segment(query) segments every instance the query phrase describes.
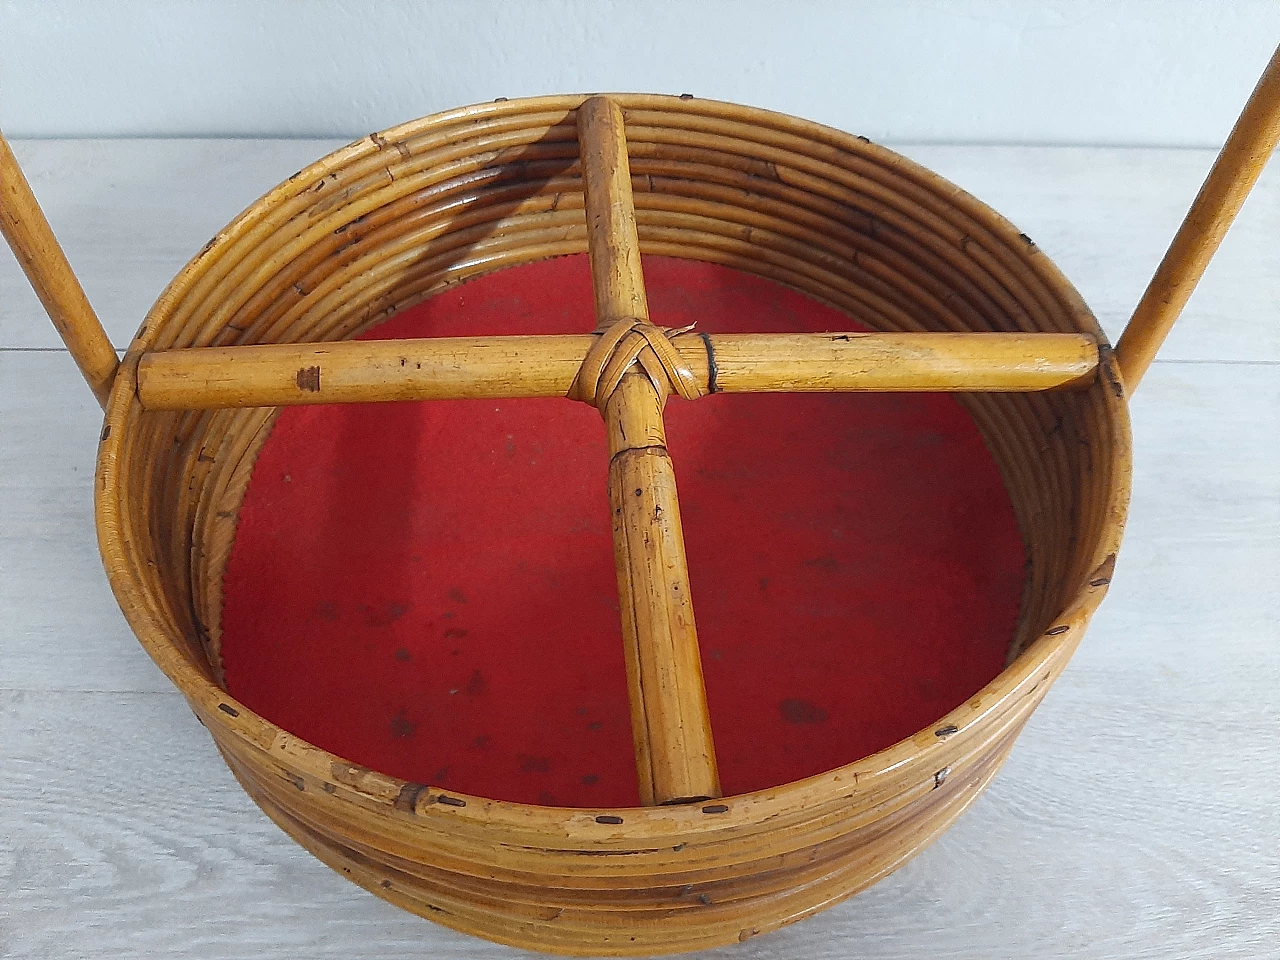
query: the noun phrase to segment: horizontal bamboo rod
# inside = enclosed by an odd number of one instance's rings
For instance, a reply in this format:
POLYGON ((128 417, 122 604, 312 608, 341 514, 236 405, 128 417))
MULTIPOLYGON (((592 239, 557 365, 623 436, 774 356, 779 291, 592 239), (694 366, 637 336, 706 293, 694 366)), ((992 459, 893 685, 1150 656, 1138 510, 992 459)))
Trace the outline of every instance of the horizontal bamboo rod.
POLYGON ((1185 306, 1280 139, 1280 47, 1277 47, 1131 318, 1116 347, 1116 362, 1128 392, 1133 393, 1185 306))
POLYGON ((112 345, 56 239, 7 142, 0 134, 0 231, 13 250, 22 269, 99 403, 105 408, 118 363, 118 358, 112 345))
MULTIPOLYGON (((595 337, 587 335, 446 338, 193 348, 145 353, 138 367, 138 396, 144 409, 165 410, 438 399, 554 397, 566 395, 595 337)), ((1069 334, 943 333, 817 333, 684 335, 674 341, 679 353, 708 392, 990 391, 1017 392, 1088 386, 1099 362, 1097 345, 1089 336, 1069 334)))

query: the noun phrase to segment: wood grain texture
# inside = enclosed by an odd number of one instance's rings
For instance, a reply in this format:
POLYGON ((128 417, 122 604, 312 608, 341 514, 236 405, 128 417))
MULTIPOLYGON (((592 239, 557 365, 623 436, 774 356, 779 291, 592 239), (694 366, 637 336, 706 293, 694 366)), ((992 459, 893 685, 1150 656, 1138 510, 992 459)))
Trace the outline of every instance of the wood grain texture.
MULTIPOLYGON (((743 957, 982 957, 994 955, 1128 957, 1275 956, 1279 866, 1271 839, 1279 833, 1271 787, 1280 777, 1270 737, 1279 716, 1280 471, 1272 439, 1280 428, 1275 366, 1156 363, 1133 410, 1137 450, 1130 533, 1112 591, 1074 663, 1033 718, 1004 772, 968 815, 919 859, 854 900, 793 928, 715 953, 743 957)), ((119 621, 86 530, 88 481, 67 472, 90 459, 100 422, 66 354, 8 354, 0 400, 0 594, 5 622, 0 651, 0 952, 18 957, 136 956, 141 949, 172 956, 516 956, 511 952, 422 923, 341 882, 262 819, 234 783, 177 696, 92 693, 96 690, 170 690, 119 621), (94 816, 83 812, 84 784, 97 787, 94 816)), ((963 158, 974 178, 1000 177, 980 194, 1008 214, 1021 196, 1058 234, 1097 234, 1080 267, 1109 290, 1131 287, 1130 308, 1188 199, 1174 196, 1180 168, 1191 194, 1202 173, 1195 152, 928 148, 963 158), (1095 175, 1100 155, 1116 157, 1111 202, 1129 215, 1108 253, 1109 214, 1077 186, 1095 175), (1146 265, 1118 255, 1148 239, 1146 265), (1064 192, 1040 196, 1046 167, 1064 192), (1151 220, 1157 207, 1171 215, 1163 234, 1151 220)), ((1268 275, 1249 262, 1264 253, 1241 237, 1268 183, 1266 175, 1190 308, 1225 312, 1204 352, 1212 360, 1223 345, 1265 350, 1275 342, 1268 275), (1238 279, 1215 298, 1215 273, 1238 279)), ((47 324, 31 295, 2 318, 23 331, 47 324)), ((1194 361, 1195 330, 1184 322, 1170 344, 1174 358, 1194 361)))

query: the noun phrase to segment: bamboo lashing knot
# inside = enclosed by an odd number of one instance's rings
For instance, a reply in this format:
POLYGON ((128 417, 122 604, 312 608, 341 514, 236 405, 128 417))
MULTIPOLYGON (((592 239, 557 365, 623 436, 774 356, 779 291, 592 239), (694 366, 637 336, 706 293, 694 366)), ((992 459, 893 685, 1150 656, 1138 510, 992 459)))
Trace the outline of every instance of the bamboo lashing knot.
POLYGON ((693 325, 676 328, 661 327, 645 319, 623 318, 598 331, 599 336, 584 358, 567 397, 591 404, 603 412, 609 398, 630 366, 637 362, 652 383, 660 398, 665 399, 673 390, 688 401, 707 394, 707 386, 699 380, 672 342, 677 337, 691 333, 693 325))

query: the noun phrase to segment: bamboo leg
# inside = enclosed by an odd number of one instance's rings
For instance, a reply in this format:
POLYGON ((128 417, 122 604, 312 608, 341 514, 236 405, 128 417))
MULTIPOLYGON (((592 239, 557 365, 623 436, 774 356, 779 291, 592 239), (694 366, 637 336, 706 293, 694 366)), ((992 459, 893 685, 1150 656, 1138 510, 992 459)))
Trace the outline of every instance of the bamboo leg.
POLYGON ((105 408, 118 363, 117 355, 63 253, 5 139, 0 134, 0 230, 13 250, 23 270, 98 401, 105 408))
MULTIPOLYGON (((604 412, 610 452, 609 490, 637 766, 642 803, 649 805, 718 797, 720 790, 690 592, 673 468, 666 448, 662 414, 666 393, 633 365, 606 402, 604 412)), ((599 330, 620 320, 648 318, 631 190, 623 120, 619 106, 604 98, 590 98, 577 110, 590 256, 599 330)))
POLYGON ((1115 350, 1120 374, 1130 393, 1136 388, 1191 295, 1280 138, 1280 51, 1278 47, 1244 108, 1196 198, 1139 303, 1115 350))

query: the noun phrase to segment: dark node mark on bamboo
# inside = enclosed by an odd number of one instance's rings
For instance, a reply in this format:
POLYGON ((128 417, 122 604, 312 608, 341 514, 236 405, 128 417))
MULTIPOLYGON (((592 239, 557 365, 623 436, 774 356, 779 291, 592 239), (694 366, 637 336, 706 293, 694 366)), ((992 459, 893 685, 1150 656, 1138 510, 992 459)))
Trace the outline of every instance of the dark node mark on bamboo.
POLYGON ((305 782, 301 775, 289 773, 287 776, 296 789, 305 793, 305 782))
POLYGON ((237 515, 235 510, 218 510, 215 515, 217 519, 235 519, 237 515))
POLYGON ((709 804, 701 808, 701 812, 704 814, 718 814, 728 812, 729 807, 725 804, 709 804))
POLYGON ((683 842, 672 847, 672 852, 679 852, 685 848, 686 844, 683 842))
POLYGON ((391 887, 391 881, 383 879, 380 884, 383 889, 387 889, 391 887))
POLYGON ((719 371, 717 362, 710 337, 707 333, 700 332, 699 335, 703 342, 707 354, 708 364, 708 394, 712 394, 717 393, 719 389, 718 382, 719 371))
POLYGON ((110 424, 105 424, 100 434, 99 442, 105 442, 109 437, 111 432, 111 428, 110 424))
POLYGON ((748 939, 760 933, 759 928, 750 928, 741 930, 738 936, 739 942, 744 942, 748 939))
POLYGON ((933 789, 936 789, 942 785, 945 781, 950 772, 950 767, 945 767, 934 773, 934 785, 933 789))
POLYGON ((299 390, 310 392, 319 392, 321 388, 320 383, 321 369, 318 365, 299 369, 296 376, 296 382, 299 390))
POLYGON ((467 802, 459 798, 441 794, 435 798, 435 802, 446 806, 459 807, 465 807, 467 802))
POLYGON ((935 730, 934 733, 936 737, 943 738, 950 736, 958 732, 958 727, 953 724, 948 724, 935 730))
POLYGON ((601 815, 595 817, 595 821, 600 824, 609 825, 616 825, 624 823, 623 818, 611 815, 601 815))
POLYGON ((704 893, 705 894, 699 894, 697 898, 700 903, 704 905, 708 906, 712 905, 712 901, 708 895, 704 893))
POLYGON ((509 97, 498 97, 494 99, 495 103, 508 101, 509 97))
POLYGON ((1095 569, 1093 578, 1089 581, 1089 585, 1093 587, 1099 587, 1109 585, 1111 581, 1112 574, 1114 570, 1116 558, 1113 552, 1095 569))
POLYGON ((394 808, 405 812, 414 813, 419 799, 428 789, 427 785, 413 782, 406 782, 402 787, 393 804, 394 808))
POLYGON ((1027 245, 1027 246, 1033 250, 1037 249, 1035 242, 1025 233, 1020 233, 1019 236, 1027 245))
POLYGON ((1046 636, 1056 636, 1065 633, 1070 629, 1070 625, 1058 625, 1046 631, 1046 636))
POLYGON ((869 144, 873 142, 867 137, 863 135, 858 135, 854 138, 863 143, 869 144))
POLYGON ((239 711, 228 704, 224 703, 219 703, 218 708, 221 712, 233 717, 239 717, 239 711))
POLYGON ((846 334, 839 334, 837 335, 833 335, 830 339, 834 342, 850 342, 852 338, 846 334))
POLYGON ((337 788, 335 784, 328 782, 324 782, 322 785, 323 791, 332 795, 336 793, 337 788))
POLYGON ((642 495, 642 488, 636 488, 634 491, 634 495, 638 497, 642 495))
POLYGON ((683 93, 679 95, 680 99, 685 101, 694 99, 694 95, 690 93, 683 93))
POLYGON ((1124 387, 1116 369, 1114 361, 1114 353, 1112 347, 1107 342, 1098 342, 1098 368, 1101 374, 1106 380, 1114 396, 1118 399, 1124 399, 1124 387))

